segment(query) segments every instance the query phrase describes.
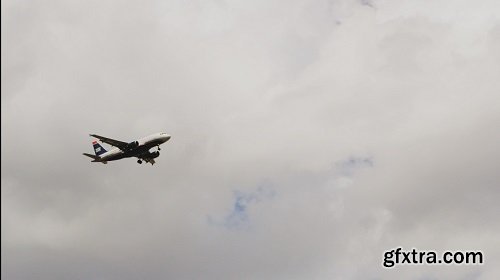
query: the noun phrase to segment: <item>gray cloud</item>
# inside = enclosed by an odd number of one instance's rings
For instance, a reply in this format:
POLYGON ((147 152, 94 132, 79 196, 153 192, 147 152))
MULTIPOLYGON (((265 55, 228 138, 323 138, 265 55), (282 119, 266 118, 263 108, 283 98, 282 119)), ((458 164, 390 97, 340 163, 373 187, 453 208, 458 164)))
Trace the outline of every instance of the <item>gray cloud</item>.
POLYGON ((8 279, 241 279, 498 279, 500 271, 494 264, 500 260, 498 214, 500 151, 499 111, 500 27, 497 1, 418 2, 412 1, 296 1, 231 1, 108 1, 2 2, 2 277, 8 279), (89 132, 127 140, 158 131, 166 131, 172 135, 155 167, 137 165, 133 159, 103 165, 92 164, 80 153, 91 151, 89 132), (483 250, 487 264, 480 266, 403 266, 386 271, 381 264, 384 251, 398 246, 437 250, 483 250))

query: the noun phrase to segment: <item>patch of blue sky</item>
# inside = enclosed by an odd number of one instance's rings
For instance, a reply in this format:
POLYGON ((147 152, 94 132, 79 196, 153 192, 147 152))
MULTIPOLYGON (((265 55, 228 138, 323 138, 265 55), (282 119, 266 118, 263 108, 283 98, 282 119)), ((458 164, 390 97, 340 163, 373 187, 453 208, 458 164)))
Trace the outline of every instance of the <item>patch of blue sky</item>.
POLYGON ((356 173, 360 172, 362 169, 374 167, 374 161, 372 157, 352 156, 343 160, 342 160, 335 163, 330 171, 326 176, 326 186, 329 188, 333 187, 335 189, 343 189, 352 185, 356 177, 356 173))
POLYGON ((276 194, 275 190, 269 186, 267 185, 258 187, 253 191, 247 192, 236 190, 233 193, 233 202, 231 210, 219 223, 215 221, 209 216, 209 223, 222 226, 229 229, 237 229, 242 230, 250 228, 249 208, 254 206, 266 200, 269 200, 274 198, 276 194))
MULTIPOLYGON (((349 186, 354 182, 355 174, 365 168, 370 168, 374 166, 374 161, 372 157, 364 156, 352 156, 334 163, 331 169, 319 173, 297 174, 291 174, 287 180, 281 182, 280 185, 285 185, 290 187, 286 190, 297 190, 297 186, 310 186, 320 186, 322 185, 331 186, 338 190, 349 186)), ((263 202, 274 199, 276 195, 275 186, 269 180, 262 183, 254 189, 249 191, 234 190, 232 204, 229 213, 217 219, 208 216, 208 220, 209 224, 222 227, 233 230, 248 230, 251 225, 250 209, 257 206, 263 202)))

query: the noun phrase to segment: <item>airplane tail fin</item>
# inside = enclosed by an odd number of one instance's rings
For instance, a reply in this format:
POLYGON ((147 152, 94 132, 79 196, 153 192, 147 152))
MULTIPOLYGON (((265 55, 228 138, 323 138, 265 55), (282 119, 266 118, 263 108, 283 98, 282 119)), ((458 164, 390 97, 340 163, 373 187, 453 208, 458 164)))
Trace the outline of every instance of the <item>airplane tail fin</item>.
POLYGON ((98 157, 107 151, 96 141, 94 141, 92 142, 95 153, 96 156, 98 157))

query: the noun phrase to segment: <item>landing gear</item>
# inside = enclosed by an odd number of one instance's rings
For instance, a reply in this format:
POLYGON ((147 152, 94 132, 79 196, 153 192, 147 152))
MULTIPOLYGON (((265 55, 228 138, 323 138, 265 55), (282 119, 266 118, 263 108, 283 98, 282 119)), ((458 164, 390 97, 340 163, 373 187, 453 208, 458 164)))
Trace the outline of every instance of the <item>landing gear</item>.
POLYGON ((160 146, 158 144, 157 148, 158 146, 158 151, 161 150, 160 146))
POLYGON ((139 164, 142 164, 142 160, 138 159, 140 160, 137 160, 138 165, 139 164))

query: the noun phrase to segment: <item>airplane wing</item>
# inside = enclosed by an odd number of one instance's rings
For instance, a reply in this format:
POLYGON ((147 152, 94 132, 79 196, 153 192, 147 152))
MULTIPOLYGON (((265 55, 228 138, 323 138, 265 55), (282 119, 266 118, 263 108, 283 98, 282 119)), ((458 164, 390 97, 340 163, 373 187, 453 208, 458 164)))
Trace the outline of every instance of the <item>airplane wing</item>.
POLYGON ((154 165, 155 163, 154 157, 155 158, 159 156, 159 152, 157 151, 152 153, 148 151, 148 152, 143 153, 134 157, 136 157, 140 160, 142 160, 148 163, 151 163, 151 165, 154 165))
POLYGON ((90 134, 90 136, 97 138, 102 142, 103 142, 116 147, 122 150, 126 148, 128 144, 127 142, 120 141, 105 137, 94 134, 90 134))

